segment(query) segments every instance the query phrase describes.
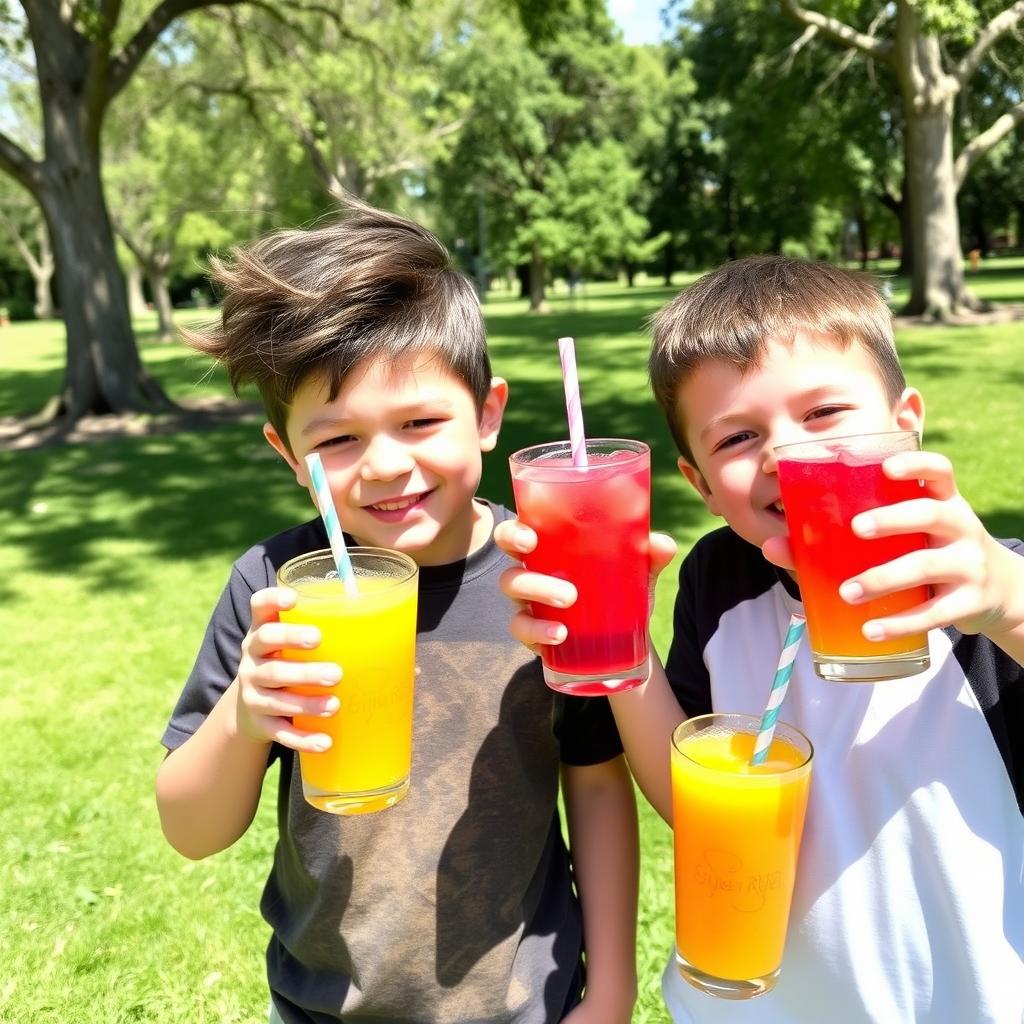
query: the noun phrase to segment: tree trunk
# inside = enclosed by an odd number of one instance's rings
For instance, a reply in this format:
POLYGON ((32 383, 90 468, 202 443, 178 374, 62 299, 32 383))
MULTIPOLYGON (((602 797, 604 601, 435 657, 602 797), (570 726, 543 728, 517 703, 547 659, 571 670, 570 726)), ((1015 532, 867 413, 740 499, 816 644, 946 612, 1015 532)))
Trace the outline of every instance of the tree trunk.
POLYGON ((672 277, 676 269, 676 249, 674 238, 670 238, 663 251, 663 269, 664 285, 668 288, 672 283, 672 277))
POLYGON ((66 375, 60 394, 48 404, 45 414, 69 425, 86 414, 139 411, 165 411, 174 407, 157 382, 143 370, 133 336, 126 293, 101 180, 99 128, 80 92, 87 58, 85 37, 67 35, 55 25, 46 25, 53 33, 34 40, 43 112, 45 160, 39 165, 34 191, 47 220, 54 251, 59 294, 66 331, 67 356, 66 375))
POLYGON ((910 277, 913 272, 913 245, 909 209, 909 205, 906 198, 908 189, 906 171, 904 172, 901 188, 901 196, 897 198, 884 188, 878 196, 880 202, 894 214, 898 221, 900 236, 900 263, 897 269, 897 275, 910 277))
POLYGON ((37 229, 37 235, 39 251, 39 260, 31 269, 34 281, 35 292, 34 315, 39 320, 54 318, 54 310, 51 291, 51 285, 55 269, 52 249, 46 224, 40 219, 37 229))
POLYGON ((905 158, 907 189, 904 197, 909 205, 913 259, 910 299, 903 313, 940 319, 979 306, 965 285, 957 203, 957 189, 953 158, 953 114, 955 87, 944 71, 938 37, 925 35, 917 9, 902 1, 897 12, 897 44, 900 49, 899 73, 905 121, 905 158))
POLYGON ((130 313, 133 319, 143 316, 147 311, 147 306, 142 284, 143 276, 142 271, 137 261, 133 257, 127 270, 126 281, 130 313))
POLYGON ((1016 216, 1017 220, 1016 227, 1016 247, 1019 249, 1024 249, 1024 201, 1016 203, 1016 216))
POLYGON ((538 313, 546 311, 545 296, 545 264, 543 256, 535 242, 532 249, 529 267, 529 312, 538 313))
POLYGON ((863 204, 858 204, 855 216, 858 238, 858 242, 860 249, 860 264, 862 270, 868 270, 869 264, 869 233, 867 216, 863 204))
POLYGON ((636 264, 630 260, 626 260, 624 263, 624 270, 627 282, 627 286, 631 288, 635 287, 636 264))
POLYGON ((127 299, 101 189, 97 167, 92 175, 83 174, 67 188, 43 197, 54 242, 58 282, 66 331, 67 365, 64 385, 52 412, 70 424, 85 415, 115 412, 168 410, 172 405, 158 384, 144 371, 138 354, 128 312, 127 299))
POLYGON ((170 294, 165 270, 159 267, 152 267, 147 270, 150 288, 158 318, 158 334, 161 342, 171 342, 174 338, 175 332, 170 294))

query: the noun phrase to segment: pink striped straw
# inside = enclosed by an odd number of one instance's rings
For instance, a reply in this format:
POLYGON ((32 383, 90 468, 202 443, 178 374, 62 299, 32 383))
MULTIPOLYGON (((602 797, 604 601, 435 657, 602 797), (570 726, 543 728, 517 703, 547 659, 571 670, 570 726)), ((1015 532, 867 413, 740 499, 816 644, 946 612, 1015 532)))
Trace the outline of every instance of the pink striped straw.
POLYGON ((570 443, 573 466, 584 467, 588 465, 585 436, 573 337, 558 338, 558 343, 561 365, 570 438, 570 443))

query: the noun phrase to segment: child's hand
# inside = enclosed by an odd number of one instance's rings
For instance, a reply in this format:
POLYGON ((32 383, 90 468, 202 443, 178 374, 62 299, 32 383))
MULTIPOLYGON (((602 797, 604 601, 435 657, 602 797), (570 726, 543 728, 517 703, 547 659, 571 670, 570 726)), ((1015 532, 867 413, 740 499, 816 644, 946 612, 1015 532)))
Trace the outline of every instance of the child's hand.
POLYGON ((242 655, 238 670, 237 724, 240 732, 256 741, 274 741, 296 750, 321 751, 330 747, 330 739, 326 735, 299 730, 292 724, 291 715, 328 717, 336 713, 340 705, 335 695, 301 696, 290 693, 284 688, 301 685, 333 685, 341 679, 341 670, 337 664, 325 662, 294 662, 279 658, 279 652, 288 649, 308 650, 318 647, 321 637, 317 627, 279 622, 279 612, 295 606, 295 593, 287 588, 268 588, 252 594, 252 624, 241 646, 242 655))
POLYGON ((922 479, 928 496, 858 514, 850 524, 859 537, 872 538, 919 532, 927 534, 929 546, 868 570, 842 583, 839 594, 852 605, 920 585, 931 586, 932 599, 903 613, 865 623, 864 633, 869 639, 880 640, 952 625, 964 634, 983 633, 991 639, 1020 627, 1024 621, 1024 561, 994 540, 957 489, 951 463, 944 455, 928 452, 904 452, 886 459, 883 472, 894 480, 922 479))
MULTIPOLYGON (((504 594, 522 605, 511 621, 510 628, 513 636, 537 654, 539 645, 557 645, 565 640, 567 632, 563 624, 550 620, 535 618, 526 605, 531 602, 559 607, 569 607, 575 602, 577 595, 576 588, 568 581, 516 567, 505 570, 500 579, 500 587, 504 594)), ((516 519, 497 524, 494 534, 495 542, 506 553, 515 558, 520 558, 534 550, 537 542, 536 532, 516 519)), ((653 611, 655 583, 658 577, 675 555, 676 545, 673 539, 665 534, 651 533, 649 550, 651 563, 650 584, 650 606, 653 611)))

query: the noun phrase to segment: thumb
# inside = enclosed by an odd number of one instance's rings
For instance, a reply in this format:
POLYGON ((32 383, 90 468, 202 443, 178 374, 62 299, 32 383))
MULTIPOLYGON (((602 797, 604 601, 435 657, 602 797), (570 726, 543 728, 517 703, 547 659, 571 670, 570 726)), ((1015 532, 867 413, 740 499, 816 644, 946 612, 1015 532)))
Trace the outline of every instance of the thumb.
POLYGON ((649 539, 650 574, 652 586, 660 574, 671 562, 677 552, 677 545, 673 538, 666 534, 651 533, 649 539))
POLYGON ((768 538, 762 545, 761 549, 764 556, 768 561, 781 568, 788 570, 795 570, 795 563, 788 537, 777 537, 768 538))

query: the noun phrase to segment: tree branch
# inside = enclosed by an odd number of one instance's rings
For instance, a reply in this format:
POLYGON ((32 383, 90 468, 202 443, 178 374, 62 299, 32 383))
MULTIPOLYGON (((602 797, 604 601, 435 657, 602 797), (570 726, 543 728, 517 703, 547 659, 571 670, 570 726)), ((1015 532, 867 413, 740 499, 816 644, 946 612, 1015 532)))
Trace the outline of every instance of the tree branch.
POLYGON ((39 164, 23 149, 8 136, 0 130, 0 170, 12 176, 36 197, 40 186, 39 173, 39 164))
POLYGON ((893 60, 893 45, 891 41, 880 39, 870 34, 859 32, 838 19, 805 9, 794 0, 782 0, 782 7, 787 14, 805 27, 815 27, 824 35, 846 46, 860 51, 884 63, 892 65, 893 60))
POLYGON ((974 45, 957 66, 954 75, 962 88, 977 69, 989 49, 1005 34, 1014 30, 1024 18, 1024 0, 1018 0, 1014 4, 992 18, 978 36, 974 45))
POLYGON ((954 167, 956 189, 960 188, 974 164, 987 153, 1019 124, 1024 123, 1024 101, 1021 101, 1000 117, 988 128, 965 145, 957 157, 954 167))
POLYGON ((216 5, 229 6, 254 0, 163 0, 160 4, 152 10, 147 18, 117 56, 112 59, 108 93, 106 98, 108 102, 125 86, 141 61, 165 29, 174 21, 183 15, 202 8, 216 5))

